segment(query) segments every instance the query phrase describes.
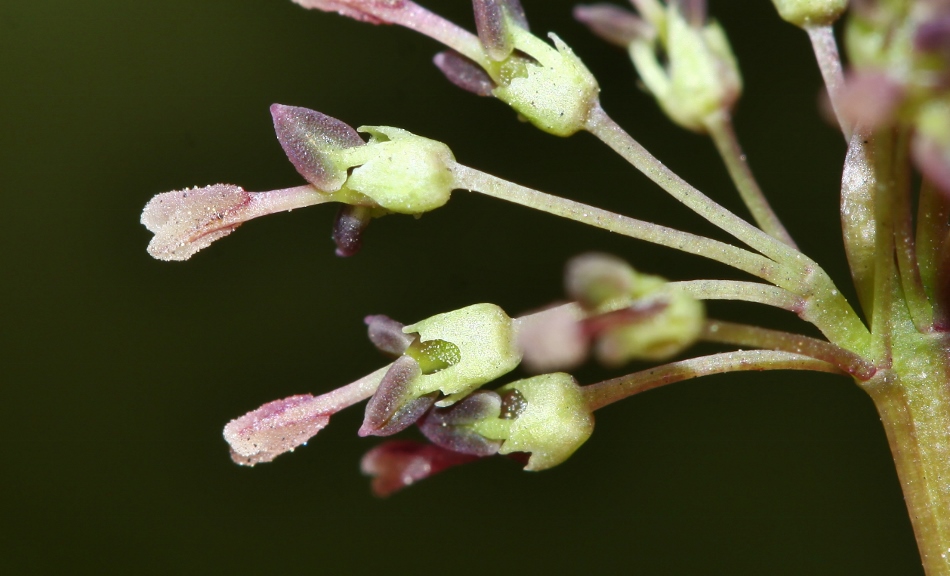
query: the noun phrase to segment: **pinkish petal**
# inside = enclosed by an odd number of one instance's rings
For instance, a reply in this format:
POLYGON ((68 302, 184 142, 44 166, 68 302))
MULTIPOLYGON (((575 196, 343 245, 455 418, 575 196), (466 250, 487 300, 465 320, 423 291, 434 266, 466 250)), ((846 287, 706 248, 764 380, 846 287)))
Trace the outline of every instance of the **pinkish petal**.
POLYGON ((297 4, 305 8, 337 13, 349 18, 374 24, 380 24, 391 23, 385 18, 386 10, 397 10, 411 3, 404 0, 292 0, 297 4))
POLYGON ((148 251, 153 257, 163 260, 186 260, 198 251, 210 245, 213 241, 228 235, 245 221, 268 214, 317 204, 329 201, 329 197, 309 186, 259 193, 250 193, 235 185, 218 184, 201 188, 195 188, 158 194, 145 206, 141 218, 142 224, 155 235, 148 245, 148 251))
POLYGON ((251 412, 228 423, 224 430, 224 437, 231 447, 232 459, 239 464, 251 466, 261 462, 269 462, 282 453, 294 450, 298 446, 306 443, 329 423, 330 413, 322 411, 313 411, 318 399, 308 394, 304 394, 270 402, 251 412))
POLYGON ((331 154, 339 150, 364 145, 364 141, 352 127, 336 119, 316 111, 305 108, 275 104, 270 107, 278 140, 292 163, 300 174, 309 182, 324 192, 332 192, 340 189, 347 177, 347 167, 334 165, 331 154))
POLYGON ((364 456, 361 463, 361 470, 366 475, 373 476, 372 487, 374 494, 380 497, 385 497, 420 480, 440 472, 448 468, 476 460, 477 456, 457 453, 434 445, 410 441, 391 441, 382 444, 373 449, 364 456))
POLYGON ((590 343, 589 338, 583 327, 581 310, 575 305, 562 305, 524 316, 518 319, 517 343, 523 354, 522 365, 531 372, 536 374, 559 371, 567 371, 580 365, 587 359, 590 343))
POLYGON ((452 50, 439 52, 434 58, 434 63, 450 82, 460 88, 480 96, 492 96, 492 92, 496 86, 487 73, 475 62, 452 50))

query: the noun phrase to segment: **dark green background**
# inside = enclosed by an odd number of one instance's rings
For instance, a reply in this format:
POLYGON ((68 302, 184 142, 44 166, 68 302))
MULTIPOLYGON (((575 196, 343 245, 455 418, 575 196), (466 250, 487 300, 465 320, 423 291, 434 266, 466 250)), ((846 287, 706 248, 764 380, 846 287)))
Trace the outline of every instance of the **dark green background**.
MULTIPOLYGON (((527 185, 665 224, 716 234, 586 134, 560 140, 517 122, 509 108, 451 87, 429 62, 438 45, 403 29, 375 27, 301 9, 287 0, 204 0, 124 1, 4 0, 0 5, 0 221, 3 267, 0 504, 0 572, 7 574, 201 574, 624 573, 658 575, 729 574, 915 574, 919 561, 884 436, 870 400, 846 379, 806 373, 739 374, 677 384, 602 410, 595 435, 568 463, 542 474, 525 473, 500 457, 454 469, 384 501, 373 498, 358 466, 361 455, 378 441, 356 438, 360 410, 343 413, 307 447, 254 470, 232 465, 220 432, 224 423, 265 401, 297 393, 323 393, 384 363, 365 338, 362 316, 380 312, 408 322, 470 303, 490 300, 515 314, 561 297, 560 274, 565 258, 594 248, 623 255, 642 269, 675 278, 742 278, 723 266, 459 192, 448 206, 424 218, 389 217, 371 226, 362 255, 336 259, 328 236, 334 208, 320 207, 256 220, 187 263, 163 263, 146 256, 147 231, 137 222, 141 208, 155 192, 225 181, 260 191, 302 183, 275 140, 267 107, 274 102, 315 108, 350 123, 394 125, 449 143, 460 161, 527 185)), ((801 246, 829 269, 848 293, 836 208, 843 142, 816 114, 820 82, 804 34, 779 21, 766 0, 712 0, 712 10, 728 29, 747 81, 736 122, 754 168, 801 246)), ((707 140, 674 128, 639 90, 623 53, 600 43, 570 19, 571 0, 523 0, 534 30, 559 32, 600 78, 605 108, 661 159, 724 204, 742 211, 707 140)), ((713 315, 806 330, 794 317, 754 305, 717 304, 713 315)), ((426 4, 470 28, 467 0, 432 0, 426 4)), ((577 375, 587 383, 608 374, 592 368, 577 375)))

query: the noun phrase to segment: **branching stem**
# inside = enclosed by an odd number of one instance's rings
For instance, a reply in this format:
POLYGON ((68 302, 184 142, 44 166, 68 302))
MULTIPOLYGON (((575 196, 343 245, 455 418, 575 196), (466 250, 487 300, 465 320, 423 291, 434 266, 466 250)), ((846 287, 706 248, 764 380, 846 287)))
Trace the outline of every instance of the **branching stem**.
POLYGON ((805 370, 835 373, 841 373, 837 367, 829 363, 802 355, 786 352, 767 350, 750 350, 715 354, 671 363, 584 387, 584 395, 591 409, 596 410, 615 402, 645 391, 672 383, 703 376, 728 372, 778 370, 805 370))
POLYGON ((749 166, 734 130, 729 112, 722 110, 706 119, 705 126, 726 166, 729 173, 743 201, 756 222, 763 231, 793 248, 797 248, 796 244, 772 208, 762 191, 749 166))

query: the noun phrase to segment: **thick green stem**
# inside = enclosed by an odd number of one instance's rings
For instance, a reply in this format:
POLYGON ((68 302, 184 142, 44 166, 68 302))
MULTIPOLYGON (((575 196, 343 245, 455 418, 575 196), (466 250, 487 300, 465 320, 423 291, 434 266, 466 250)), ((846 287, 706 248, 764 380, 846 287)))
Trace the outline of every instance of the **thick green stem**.
POLYGON ((744 154, 736 136, 729 113, 724 109, 706 119, 705 127, 717 148, 744 203, 761 229, 775 238, 796 249, 796 244, 770 205, 749 167, 744 154))
POLYGON ((917 333, 911 325, 909 330, 894 341, 894 370, 882 370, 871 380, 862 384, 874 400, 886 432, 927 576, 950 576, 950 379, 948 349, 949 343, 945 335, 917 333))

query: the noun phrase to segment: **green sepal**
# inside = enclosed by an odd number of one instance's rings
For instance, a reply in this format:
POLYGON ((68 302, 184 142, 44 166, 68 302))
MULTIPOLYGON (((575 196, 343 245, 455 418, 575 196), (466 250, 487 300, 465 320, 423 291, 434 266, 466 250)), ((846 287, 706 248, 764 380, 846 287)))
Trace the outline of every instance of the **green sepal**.
POLYGON ((516 344, 512 320, 502 309, 495 305, 486 303, 469 306, 458 310, 436 315, 404 328, 403 333, 418 334, 419 342, 442 341, 449 343, 457 349, 459 361, 441 370, 420 376, 411 388, 411 396, 419 396, 440 390, 446 397, 437 404, 443 406, 450 405, 485 383, 492 381, 514 369, 521 362, 521 354, 516 344))

